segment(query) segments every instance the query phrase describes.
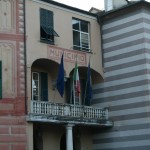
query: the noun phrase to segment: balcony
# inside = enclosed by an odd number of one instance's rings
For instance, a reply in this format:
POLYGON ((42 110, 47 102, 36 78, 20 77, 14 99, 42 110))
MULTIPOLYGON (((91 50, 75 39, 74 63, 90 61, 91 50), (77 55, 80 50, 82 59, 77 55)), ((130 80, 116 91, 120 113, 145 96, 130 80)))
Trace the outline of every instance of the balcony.
POLYGON ((112 122, 108 120, 108 109, 106 108, 103 109, 86 106, 80 105, 65 104, 59 103, 45 102, 39 101, 35 101, 31 100, 31 105, 30 112, 28 115, 28 121, 35 122, 45 122, 62 124, 71 123, 79 125, 90 125, 105 126, 107 127, 112 126, 112 122))

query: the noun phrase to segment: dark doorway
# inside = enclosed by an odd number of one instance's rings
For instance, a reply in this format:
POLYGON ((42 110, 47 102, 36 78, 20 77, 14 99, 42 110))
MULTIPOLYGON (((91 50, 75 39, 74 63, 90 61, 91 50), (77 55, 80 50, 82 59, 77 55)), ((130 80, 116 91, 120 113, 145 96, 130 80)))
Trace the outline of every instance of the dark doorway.
POLYGON ((81 143, 80 139, 81 135, 79 130, 78 129, 74 129, 73 134, 73 149, 76 150, 81 150, 81 143))
MULTIPOLYGON (((73 130, 73 149, 76 150, 81 150, 81 143, 80 138, 80 134, 79 130, 75 130, 74 132, 73 130)), ((61 138, 60 145, 60 150, 66 150, 66 134, 64 133, 61 138)))
POLYGON ((41 100, 44 101, 48 101, 48 74, 43 72, 41 72, 41 100))
POLYGON ((66 134, 64 133, 61 138, 60 145, 60 150, 66 150, 66 134))
POLYGON ((33 134, 33 138, 34 148, 32 149, 37 150, 43 150, 43 143, 42 130, 40 127, 34 127, 33 134))

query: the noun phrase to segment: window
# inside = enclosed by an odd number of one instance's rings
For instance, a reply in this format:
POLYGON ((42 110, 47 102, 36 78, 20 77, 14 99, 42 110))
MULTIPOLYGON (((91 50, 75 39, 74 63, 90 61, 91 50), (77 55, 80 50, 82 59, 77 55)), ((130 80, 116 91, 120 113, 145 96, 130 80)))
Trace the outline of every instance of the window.
POLYGON ((35 100, 48 101, 48 74, 43 72, 32 72, 32 100, 35 100))
POLYGON ((39 100, 40 98, 39 99, 40 94, 39 91, 39 73, 35 72, 33 72, 32 75, 32 99, 35 100, 39 100))
POLYGON ((86 21, 74 19, 72 20, 73 36, 73 48, 77 50, 85 51, 89 51, 90 50, 89 37, 89 23, 86 21))
POLYGON ((40 40, 47 43, 54 44, 54 36, 60 37, 59 36, 55 31, 53 27, 53 12, 49 11, 50 10, 42 9, 41 7, 40 12, 40 40))

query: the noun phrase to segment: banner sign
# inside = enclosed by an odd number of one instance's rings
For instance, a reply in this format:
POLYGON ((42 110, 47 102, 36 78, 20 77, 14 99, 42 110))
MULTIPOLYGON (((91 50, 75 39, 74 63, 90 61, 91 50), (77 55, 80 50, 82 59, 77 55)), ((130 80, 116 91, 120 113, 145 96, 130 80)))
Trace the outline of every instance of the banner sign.
POLYGON ((57 59, 57 61, 61 59, 62 53, 64 53, 64 61, 67 62, 75 63, 77 61, 78 64, 86 65, 86 53, 78 51, 72 50, 68 50, 60 48, 49 46, 48 47, 48 58, 56 61, 57 59))

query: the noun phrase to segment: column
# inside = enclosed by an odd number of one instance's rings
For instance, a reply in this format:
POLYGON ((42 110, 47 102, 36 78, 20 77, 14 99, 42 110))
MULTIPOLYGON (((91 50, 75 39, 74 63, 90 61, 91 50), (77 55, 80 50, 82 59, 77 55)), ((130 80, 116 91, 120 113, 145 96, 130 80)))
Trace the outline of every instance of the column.
POLYGON ((65 150, 73 150, 73 131, 72 133, 73 124, 67 124, 66 127, 66 147, 67 149, 65 150))

